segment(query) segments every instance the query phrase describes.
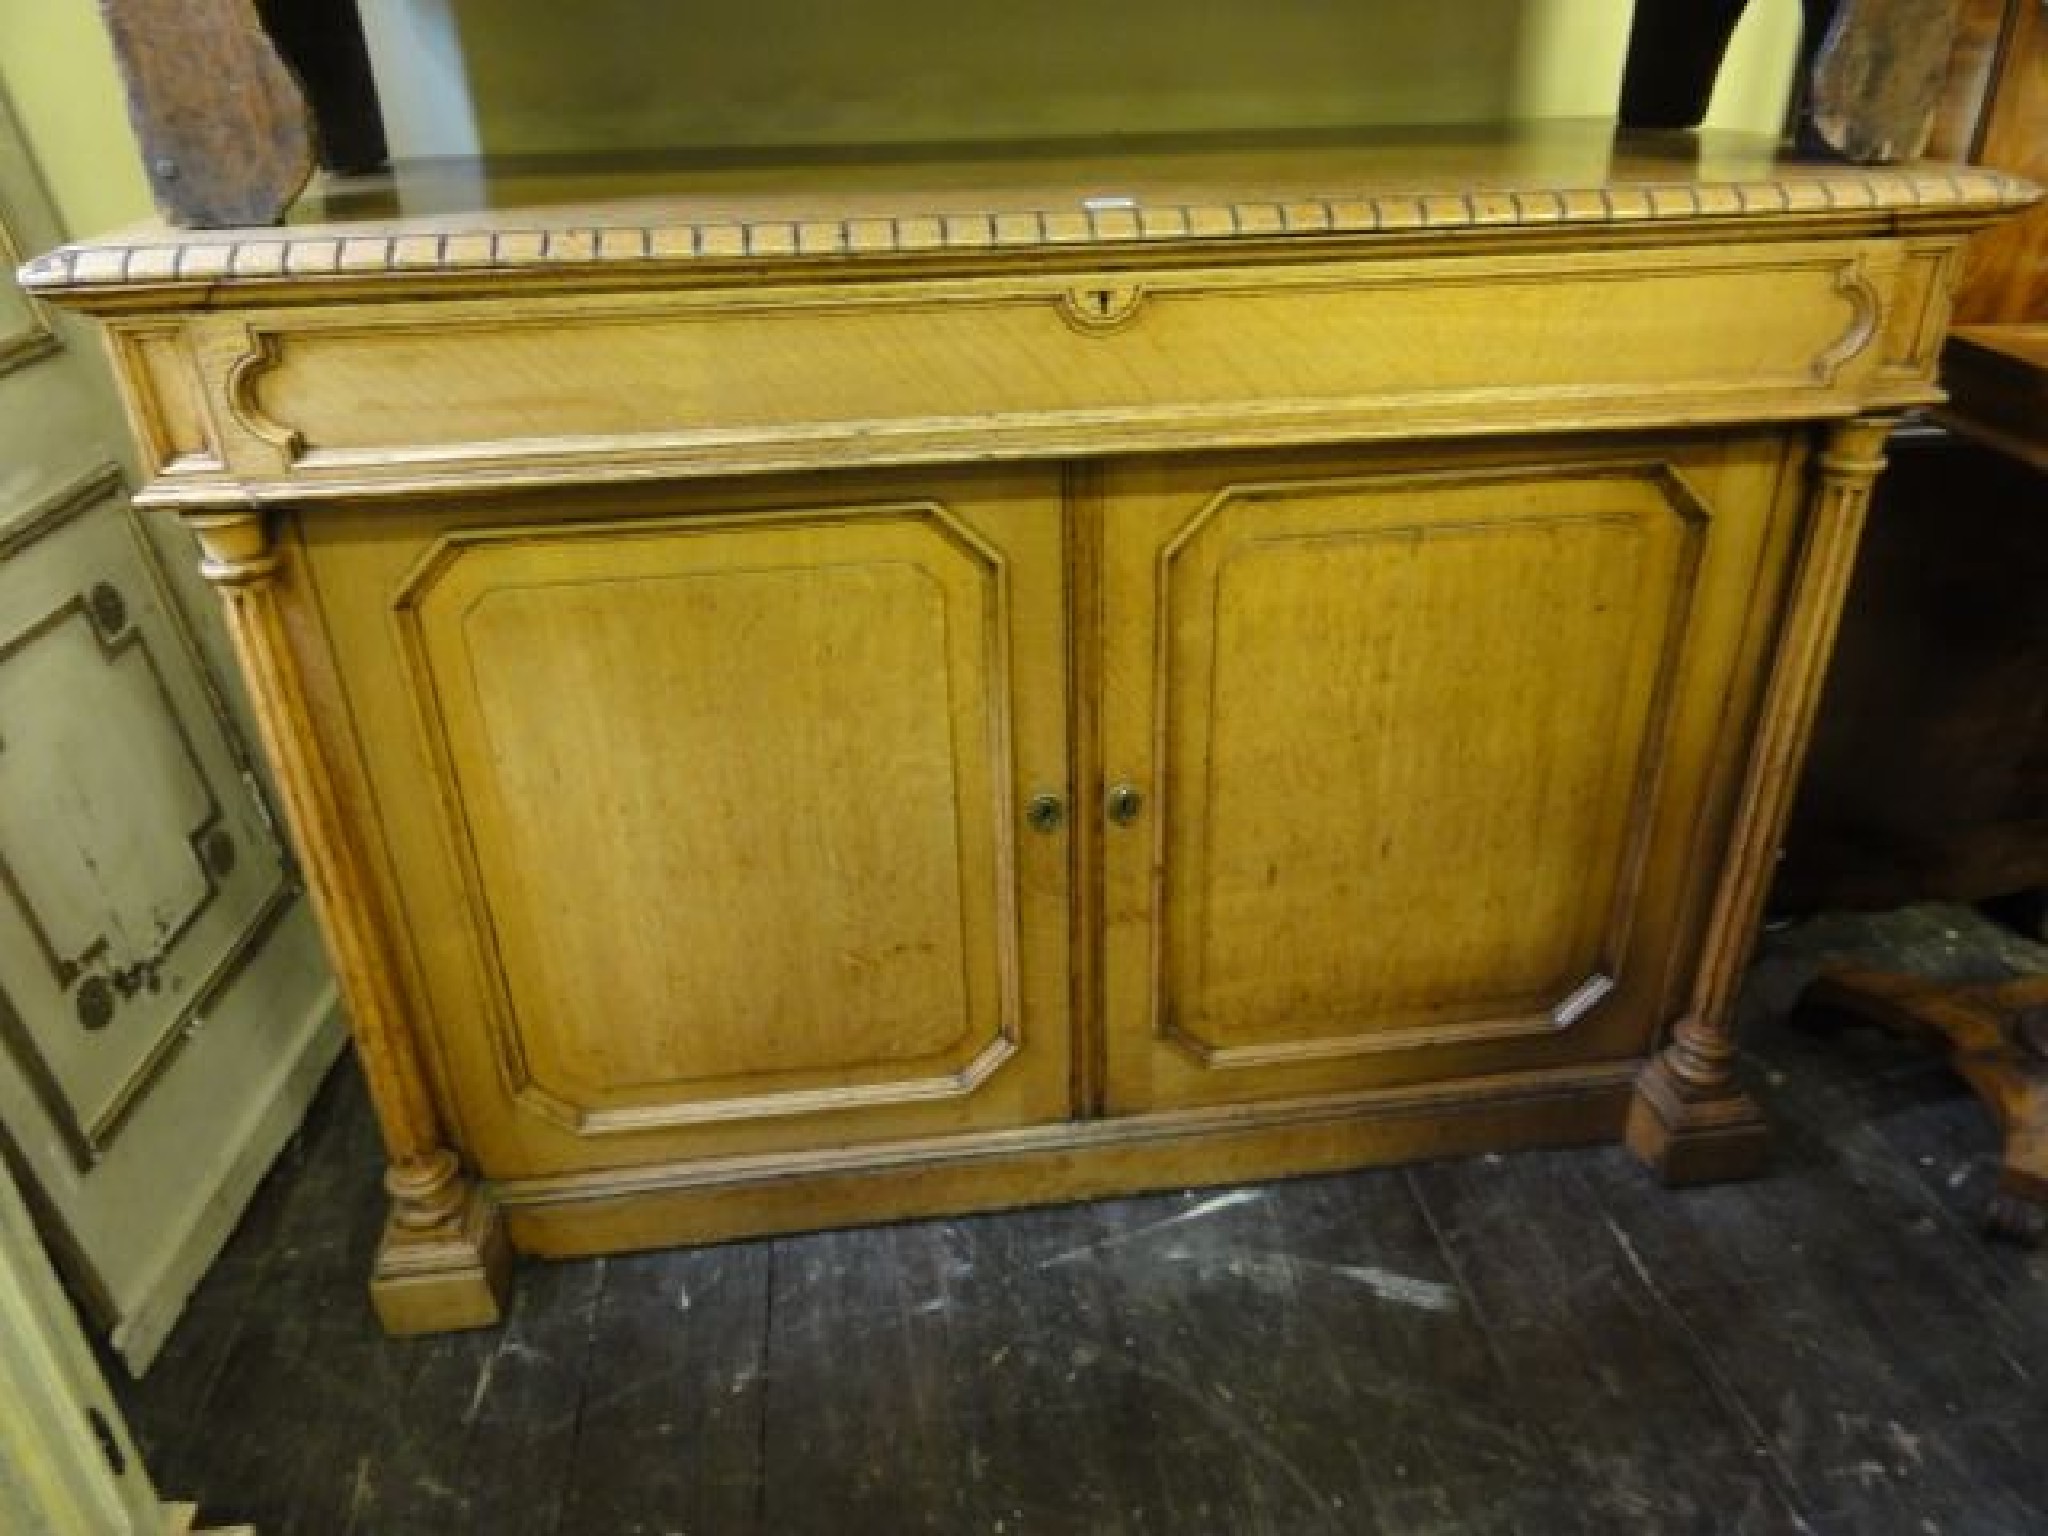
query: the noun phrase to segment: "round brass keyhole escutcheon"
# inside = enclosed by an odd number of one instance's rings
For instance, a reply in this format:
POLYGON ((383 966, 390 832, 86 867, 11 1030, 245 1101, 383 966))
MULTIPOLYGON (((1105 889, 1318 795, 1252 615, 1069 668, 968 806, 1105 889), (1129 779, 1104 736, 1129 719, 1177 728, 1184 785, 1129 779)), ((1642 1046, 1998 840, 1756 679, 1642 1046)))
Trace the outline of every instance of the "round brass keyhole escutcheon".
POLYGON ((1109 820, 1119 826, 1130 826, 1137 820, 1143 809, 1143 796, 1136 786, 1127 782, 1119 782, 1106 793, 1105 808, 1109 820))
POLYGON ((1042 834, 1050 834, 1060 829, 1065 819, 1065 802, 1061 795, 1051 792, 1043 792, 1033 797, 1026 806, 1025 819, 1032 829, 1042 834))

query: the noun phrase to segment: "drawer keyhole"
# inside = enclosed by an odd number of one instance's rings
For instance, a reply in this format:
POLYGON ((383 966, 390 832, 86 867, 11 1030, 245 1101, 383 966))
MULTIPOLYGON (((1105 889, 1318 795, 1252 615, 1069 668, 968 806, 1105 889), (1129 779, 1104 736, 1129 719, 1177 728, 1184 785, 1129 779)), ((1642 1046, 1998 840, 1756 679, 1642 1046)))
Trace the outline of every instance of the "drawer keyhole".
POLYGON ((1086 334, 1098 334, 1116 329, 1128 323, 1138 313, 1145 291, 1137 284, 1098 284, 1087 287, 1067 290, 1061 297, 1061 313, 1072 327, 1086 334))

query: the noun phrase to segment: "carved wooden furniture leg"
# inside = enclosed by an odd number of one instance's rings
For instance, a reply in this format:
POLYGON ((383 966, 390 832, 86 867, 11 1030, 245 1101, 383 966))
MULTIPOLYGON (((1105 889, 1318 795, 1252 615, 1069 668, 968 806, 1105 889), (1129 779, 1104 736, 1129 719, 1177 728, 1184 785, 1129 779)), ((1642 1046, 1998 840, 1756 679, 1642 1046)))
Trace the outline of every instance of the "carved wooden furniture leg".
POLYGON ((1641 1072, 1627 1123, 1627 1145, 1667 1183, 1681 1185, 1747 1177, 1761 1172, 1767 1157, 1767 1130, 1760 1111, 1735 1080, 1734 1005, 1753 944, 1816 709, 1873 483, 1884 464, 1883 445, 1894 418, 1871 415, 1828 428, 1791 599, 1730 834, 1731 846, 1714 897, 1688 1008, 1674 1026, 1669 1044, 1641 1072))
POLYGON ((224 600, 227 619, 348 1010, 356 1046, 389 1157, 385 1183, 393 1204, 371 1281, 372 1300, 388 1332, 415 1333, 488 1325, 500 1320, 509 1279, 509 1250, 492 1197, 467 1177, 443 1133, 366 865, 316 737, 313 713, 293 647, 284 597, 291 579, 263 514, 252 512, 188 516, 204 555, 202 570, 224 600))
POLYGON ((1802 995, 1799 1006, 1862 1019, 1901 1033, 1938 1036, 1948 1044, 1952 1064, 1991 1111, 2003 1141, 1999 1182, 1985 1213, 1990 1235, 2033 1244, 2048 1230, 2048 975, 1964 987, 1896 973, 1843 967, 1826 970, 1802 995))

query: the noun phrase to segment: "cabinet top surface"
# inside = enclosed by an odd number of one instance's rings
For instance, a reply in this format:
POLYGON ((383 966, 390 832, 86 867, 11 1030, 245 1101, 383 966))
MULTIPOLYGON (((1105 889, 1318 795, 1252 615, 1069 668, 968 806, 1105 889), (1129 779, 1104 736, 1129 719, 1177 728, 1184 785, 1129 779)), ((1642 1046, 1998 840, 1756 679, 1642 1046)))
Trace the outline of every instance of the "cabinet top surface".
POLYGON ((1737 239, 1986 222, 2037 197, 2028 182, 1985 168, 1925 164, 1870 168, 1795 158, 1772 138, 1705 134, 1619 135, 1606 123, 1548 123, 1494 130, 1378 130, 1256 140, 1183 138, 779 154, 584 160, 431 160, 317 185, 280 227, 195 231, 151 224, 55 250, 22 269, 27 288, 89 308, 166 309, 375 293, 636 284, 660 276, 718 278, 1073 258, 1098 264, 1270 255, 1276 243, 1298 252, 1457 246, 1476 242, 1667 238, 1705 226, 1737 239))

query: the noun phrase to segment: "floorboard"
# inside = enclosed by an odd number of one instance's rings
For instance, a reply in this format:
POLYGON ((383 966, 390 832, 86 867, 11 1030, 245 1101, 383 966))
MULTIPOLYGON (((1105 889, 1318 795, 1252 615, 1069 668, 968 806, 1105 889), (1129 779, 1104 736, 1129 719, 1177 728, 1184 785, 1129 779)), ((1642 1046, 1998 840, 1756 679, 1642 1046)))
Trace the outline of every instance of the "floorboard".
POLYGON ((1617 1157, 1549 1153, 1423 1167, 1411 1175, 1489 1328, 1502 1368, 1504 1394, 1545 1427, 1552 1464, 1566 1480, 1585 1529, 1668 1533, 1774 1533, 1798 1528, 1798 1497, 1720 1377, 1718 1364, 1673 1317, 1663 1294, 1614 1218, 1594 1176, 1617 1157))
POLYGON ((758 1529, 763 1414, 767 1395, 764 1368, 772 1245, 764 1243, 609 1259, 591 1328, 587 1384, 579 1414, 576 1453, 565 1477, 561 1531, 746 1533, 758 1529))
POLYGON ((1984 1242, 1975 1230, 1997 1145, 1980 1107, 1928 1049, 1863 1029, 1832 1033, 1788 1025, 1781 1016, 1822 952, 1863 946, 1894 955, 1991 939, 1920 926, 1817 925, 1768 944, 1749 991, 1755 1088, 1778 1129, 1772 1174, 1750 1184, 1676 1193, 1657 1188, 1617 1149, 1543 1153, 573 1263, 521 1262, 511 1318, 497 1331, 394 1342, 376 1332, 362 1287, 381 1217, 374 1127, 352 1068, 339 1070, 145 1380, 123 1386, 123 1400, 160 1487, 271 1536, 785 1536, 929 1532, 1124 1536, 1468 1533, 2033 1536, 2048 1517, 2048 1258, 1984 1242))

